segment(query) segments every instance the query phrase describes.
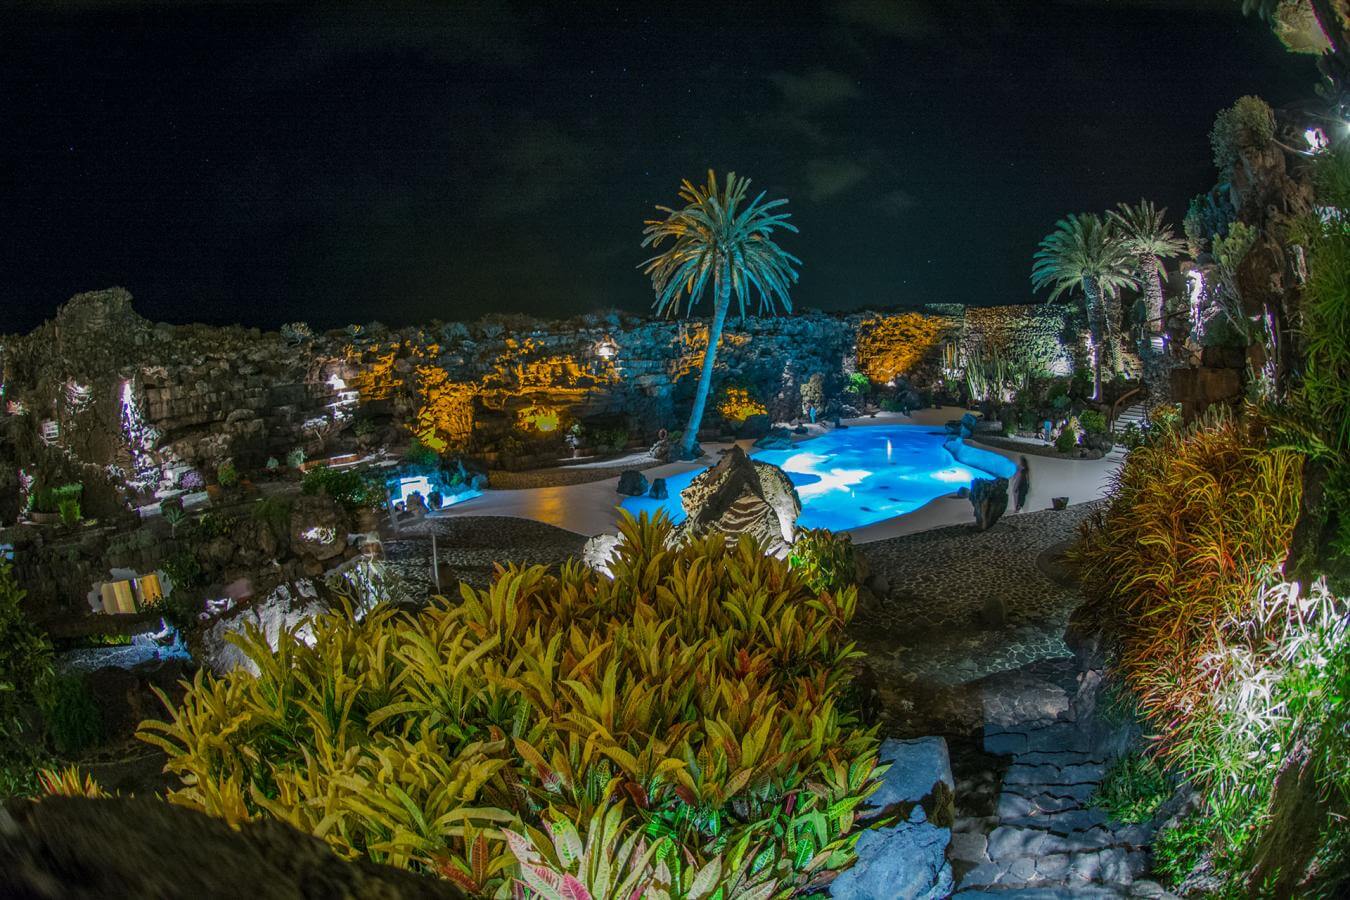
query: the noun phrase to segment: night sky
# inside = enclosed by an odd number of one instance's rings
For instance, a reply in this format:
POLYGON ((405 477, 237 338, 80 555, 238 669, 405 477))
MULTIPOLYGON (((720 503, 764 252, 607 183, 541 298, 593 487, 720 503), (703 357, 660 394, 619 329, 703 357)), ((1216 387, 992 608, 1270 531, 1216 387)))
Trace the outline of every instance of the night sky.
POLYGON ((300 318, 325 328, 350 322, 470 319, 495 311, 561 316, 612 306, 646 310, 651 289, 639 270, 641 225, 656 203, 673 203, 680 180, 730 168, 776 196, 787 196, 800 232, 782 242, 804 262, 796 308, 846 309, 926 302, 1003 303, 1029 301, 1028 266, 1037 241, 1066 213, 1147 197, 1166 205, 1178 226, 1188 198, 1214 182, 1206 134, 1215 112, 1244 93, 1259 93, 1278 106, 1306 98, 1316 77, 1311 60, 1288 55, 1261 22, 1240 17, 1237 0, 834 2, 797 14, 798 4, 489 3, 165 6, 120 0, 67 0, 0 11, 0 332, 27 331, 75 292, 121 284, 150 319, 275 325, 300 318))

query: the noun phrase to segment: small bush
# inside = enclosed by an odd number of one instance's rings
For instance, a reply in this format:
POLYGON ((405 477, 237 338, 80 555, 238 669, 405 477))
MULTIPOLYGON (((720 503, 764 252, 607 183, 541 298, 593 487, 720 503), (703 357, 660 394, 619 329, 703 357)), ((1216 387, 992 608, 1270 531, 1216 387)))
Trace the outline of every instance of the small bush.
POLYGON ((1125 823, 1141 823, 1149 821, 1171 794, 1171 783, 1155 760, 1147 754, 1133 753, 1120 758, 1114 763, 1092 798, 1093 804, 1108 813, 1114 820, 1125 823))
POLYGON ((413 465, 433 467, 439 464, 441 454, 418 438, 413 438, 404 454, 404 460, 413 465))
POLYGON ((1100 411, 1088 409, 1079 414, 1078 419, 1085 433, 1089 435, 1103 435, 1108 433, 1106 418, 1100 411))
POLYGON ((79 752, 95 745, 103 737, 103 726, 100 712, 82 677, 72 673, 56 673, 45 679, 38 692, 38 704, 48 734, 56 751, 63 754, 79 752))
POLYGON ((63 524, 69 527, 77 525, 83 518, 80 501, 74 498, 63 498, 58 505, 58 513, 63 524))
POLYGON ((597 896, 617 896, 596 880, 632 881, 624 897, 721 896, 784 896, 853 859, 855 809, 874 788, 878 740, 838 707, 856 651, 843 633, 857 602, 853 590, 817 595, 785 562, 769 557, 747 536, 730 548, 721 536, 672 548, 668 521, 626 518, 610 578, 573 562, 554 575, 543 566, 499 568, 491 586, 410 614, 380 608, 358 623, 344 614, 315 619, 310 642, 284 634, 275 653, 255 630, 241 644, 261 674, 238 671, 219 679, 200 671, 168 722, 144 722, 140 736, 169 753, 167 769, 188 779, 170 800, 231 820, 274 817, 321 836, 340 852, 450 878, 474 895, 506 896, 562 869, 597 896), (583 848, 597 864, 576 867, 583 848), (628 853, 641 840, 651 853, 628 853))
POLYGON ((379 505, 380 493, 360 472, 351 469, 339 470, 328 468, 319 468, 311 471, 305 475, 302 486, 302 493, 309 495, 325 493, 350 512, 365 508, 374 508, 379 505))
POLYGON ((1061 430, 1055 441, 1054 445, 1057 452, 1065 454, 1071 453, 1076 449, 1078 441, 1078 432, 1071 422, 1065 425, 1061 430))
POLYGON ((789 566, 800 572, 812 589, 818 592, 836 592, 855 585, 856 560, 854 547, 848 534, 839 534, 823 529, 802 529, 797 535, 788 555, 789 566))
POLYGON ((221 488, 228 489, 238 485, 240 478, 235 466, 231 463, 226 462, 217 467, 216 474, 217 482, 221 488))

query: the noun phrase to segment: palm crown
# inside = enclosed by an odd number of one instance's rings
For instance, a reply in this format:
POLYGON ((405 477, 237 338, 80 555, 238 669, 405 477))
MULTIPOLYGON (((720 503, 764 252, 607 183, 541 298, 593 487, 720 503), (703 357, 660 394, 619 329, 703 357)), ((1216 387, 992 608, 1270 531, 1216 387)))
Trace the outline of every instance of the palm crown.
POLYGON ((1164 223, 1165 209, 1159 210, 1151 201, 1143 200, 1134 205, 1120 203, 1118 208, 1107 213, 1109 221, 1118 231, 1128 251, 1138 259, 1152 258, 1156 260, 1172 258, 1180 255, 1184 248, 1184 243, 1176 237, 1171 227, 1164 223))
POLYGON ((1034 257, 1031 279, 1035 290, 1051 287, 1050 300, 1076 288, 1087 289, 1083 282, 1090 280, 1105 292, 1112 293, 1136 283, 1132 270, 1130 253, 1124 242, 1103 219, 1093 213, 1070 215, 1057 223, 1054 231, 1042 240, 1034 257))
POLYGON ((781 248, 770 236, 778 228, 796 232, 788 213, 774 211, 787 204, 785 198, 764 202, 764 191, 745 205, 750 180, 728 173, 724 187, 719 187, 714 171, 709 170, 706 184, 697 188, 685 179, 678 195, 688 204, 680 209, 657 206, 666 218, 646 221, 642 246, 656 248, 670 238, 674 245, 639 265, 651 278, 656 297, 653 306, 664 315, 678 310, 682 299, 687 300, 686 309, 691 311, 710 279, 729 278, 741 315, 745 315, 746 295, 753 292, 758 299, 759 312, 772 311, 777 303, 790 312, 789 286, 797 281, 796 265, 801 261, 781 248))

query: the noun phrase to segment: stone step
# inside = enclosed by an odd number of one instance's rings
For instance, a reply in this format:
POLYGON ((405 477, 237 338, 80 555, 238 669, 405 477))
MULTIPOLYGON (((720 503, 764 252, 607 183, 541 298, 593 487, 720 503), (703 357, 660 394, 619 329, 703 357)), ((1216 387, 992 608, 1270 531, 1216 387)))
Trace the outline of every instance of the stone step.
POLYGON ((1099 763, 1081 764, 1073 764, 1061 766, 1052 763, 1036 764, 1023 764, 1020 757, 1004 774, 1004 786, 1017 785, 1066 785, 1099 784, 1105 776, 1105 766, 1099 763))
POLYGON ((975 866, 964 874, 959 885, 960 889, 976 888, 1040 887, 1070 885, 1080 889, 1089 885, 1100 884, 1126 888, 1136 879, 1148 872, 1148 855, 1143 851, 1114 847, 1105 848, 1066 853, 1031 854, 1004 859, 996 859, 975 866))

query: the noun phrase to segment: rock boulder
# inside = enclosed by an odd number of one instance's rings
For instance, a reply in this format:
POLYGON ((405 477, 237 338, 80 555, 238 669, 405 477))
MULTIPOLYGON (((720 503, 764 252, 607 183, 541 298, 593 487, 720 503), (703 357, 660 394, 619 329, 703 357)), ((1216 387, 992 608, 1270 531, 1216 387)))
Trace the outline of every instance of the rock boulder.
POLYGON ((796 522, 801 510, 801 502, 788 476, 779 468, 770 464, 751 460, 740 447, 733 447, 724 454, 718 463, 697 476, 681 493, 681 503, 688 517, 681 527, 683 535, 699 537, 713 531, 720 532, 733 539, 743 533, 750 533, 771 552, 782 552, 795 538, 796 522))

